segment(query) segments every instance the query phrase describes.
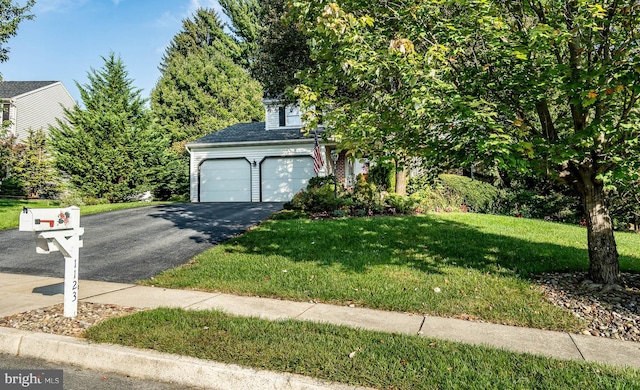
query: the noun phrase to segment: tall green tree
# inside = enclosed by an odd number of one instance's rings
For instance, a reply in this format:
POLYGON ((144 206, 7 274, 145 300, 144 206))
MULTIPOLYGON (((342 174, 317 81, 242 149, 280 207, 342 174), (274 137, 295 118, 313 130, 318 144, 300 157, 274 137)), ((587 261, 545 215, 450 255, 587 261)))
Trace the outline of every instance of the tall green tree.
POLYGON ((85 109, 78 106, 64 110, 67 122, 58 120, 57 127, 50 128, 51 142, 54 152, 56 166, 84 196, 108 199, 111 203, 123 201, 147 189, 147 177, 150 167, 157 162, 156 150, 158 143, 149 131, 149 115, 145 106, 145 101, 140 95, 140 90, 135 88, 121 59, 111 52, 108 57, 103 57, 104 65, 100 70, 91 69, 88 75, 89 82, 84 85, 77 84, 85 109))
POLYGON ((236 39, 227 34, 224 30, 224 25, 216 11, 212 9, 199 8, 190 18, 183 20, 182 24, 182 28, 173 38, 166 50, 163 56, 159 67, 160 71, 164 73, 167 67, 175 60, 200 51, 212 49, 226 57, 230 58, 235 62, 244 62, 243 51, 236 39))
POLYGON ((232 23, 228 27, 231 32, 231 36, 238 44, 242 52, 241 60, 235 62, 247 69, 253 60, 258 47, 258 40, 260 36, 260 29, 262 22, 260 17, 261 13, 261 4, 265 0, 218 0, 224 13, 232 23))
POLYGON ((260 84, 252 78, 246 69, 249 60, 245 57, 248 49, 243 40, 231 36, 224 31, 224 26, 216 12, 210 9, 199 9, 191 18, 184 21, 182 30, 176 35, 167 49, 160 67, 162 74, 151 95, 151 108, 154 119, 154 131, 162 136, 168 146, 164 151, 162 165, 155 173, 156 194, 164 198, 188 192, 189 157, 184 145, 188 142, 236 123, 263 119, 264 110, 261 104, 262 92, 260 84))
POLYGON ((319 65, 307 73, 300 95, 308 107, 315 106, 335 134, 365 143, 380 142, 441 163, 462 164, 479 161, 524 174, 550 176, 572 188, 581 199, 586 214, 590 277, 599 283, 613 284, 619 281, 618 256, 604 186, 617 180, 630 183, 640 171, 638 100, 640 96, 640 4, 635 0, 516 0, 512 1, 480 0, 394 1, 346 0, 338 2, 314 1, 296 1, 295 14, 313 40, 312 55, 319 65), (368 119, 372 126, 358 127, 356 122, 368 119))
POLYGON ((23 191, 28 197, 35 198, 43 196, 49 198, 56 194, 60 190, 60 185, 57 173, 55 169, 52 157, 48 150, 48 142, 46 133, 41 129, 36 130, 30 129, 20 156, 15 165, 15 177, 21 182, 23 191))
POLYGON ((253 77, 261 82, 266 96, 273 98, 281 98, 291 103, 295 101, 295 97, 292 92, 299 81, 296 77, 296 73, 313 66, 313 62, 307 42, 307 35, 298 27, 296 22, 286 17, 289 6, 288 0, 260 0, 260 7, 258 33, 256 40, 256 48, 252 58, 250 69, 253 77))

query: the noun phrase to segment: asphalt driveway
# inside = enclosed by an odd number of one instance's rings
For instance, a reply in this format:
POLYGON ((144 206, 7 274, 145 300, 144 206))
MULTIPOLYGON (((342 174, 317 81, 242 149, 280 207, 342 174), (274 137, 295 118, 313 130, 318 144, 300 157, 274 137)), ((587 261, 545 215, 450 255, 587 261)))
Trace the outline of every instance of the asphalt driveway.
MULTIPOLYGON (((282 208, 282 203, 182 203, 123 210, 85 216, 81 216, 81 226, 85 228, 84 245, 80 252, 79 279, 129 283, 149 278, 163 271, 186 263, 197 254, 246 230, 282 208)), ((34 234, 15 230, 0 231, 0 272, 55 277, 64 277, 64 259, 60 253, 36 254, 34 234)))

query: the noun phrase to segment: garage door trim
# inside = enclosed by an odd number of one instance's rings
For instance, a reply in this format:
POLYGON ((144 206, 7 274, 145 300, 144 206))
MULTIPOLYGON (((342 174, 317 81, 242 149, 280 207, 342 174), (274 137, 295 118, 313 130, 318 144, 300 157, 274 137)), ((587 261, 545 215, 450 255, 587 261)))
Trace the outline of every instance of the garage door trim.
POLYGON ((264 202, 263 189, 263 163, 267 160, 273 159, 296 158, 306 158, 313 159, 312 155, 306 154, 296 154, 294 155, 276 155, 266 156, 261 159, 259 163, 259 192, 260 202, 264 202))
POLYGON ((202 181, 201 170, 202 166, 205 162, 212 161, 238 160, 245 160, 249 167, 249 171, 250 193, 250 198, 253 191, 252 187, 251 172, 251 166, 252 168, 251 161, 246 157, 222 157, 220 158, 208 158, 203 160, 199 162, 197 171, 198 173, 198 202, 201 202, 201 193, 202 181))

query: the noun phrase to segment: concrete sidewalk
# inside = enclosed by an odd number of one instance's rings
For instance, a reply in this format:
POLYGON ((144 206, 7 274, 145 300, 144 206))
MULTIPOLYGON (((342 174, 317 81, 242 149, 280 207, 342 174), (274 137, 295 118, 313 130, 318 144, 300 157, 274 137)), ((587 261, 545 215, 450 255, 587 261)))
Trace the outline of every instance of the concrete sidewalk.
MULTIPOLYGON (((564 359, 583 360, 640 369, 640 343, 566 333, 393 312, 310 303, 294 302, 263 298, 235 296, 227 294, 168 289, 104 282, 82 280, 79 285, 80 301, 144 308, 175 307, 198 310, 217 309, 234 315, 258 317, 271 320, 289 318, 338 324, 378 331, 401 333, 495 347, 516 352, 524 352, 564 359)), ((189 386, 201 386, 205 383, 215 383, 221 388, 267 388, 288 389, 353 388, 290 374, 273 373, 178 356, 115 346, 91 344, 82 339, 22 331, 0 327, 0 352, 101 369, 131 376, 185 384, 189 386)), ((0 274, 0 317, 57 304, 63 302, 62 279, 8 274, 0 274)))

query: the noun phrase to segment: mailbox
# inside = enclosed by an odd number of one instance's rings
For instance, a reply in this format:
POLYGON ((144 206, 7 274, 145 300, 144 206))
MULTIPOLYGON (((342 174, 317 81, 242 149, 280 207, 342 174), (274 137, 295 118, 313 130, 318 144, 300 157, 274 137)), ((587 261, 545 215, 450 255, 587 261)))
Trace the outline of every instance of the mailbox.
POLYGON ((70 207, 57 209, 53 208, 37 209, 24 208, 20 216, 19 231, 29 231, 34 232, 60 230, 71 229, 76 229, 80 227, 80 209, 74 205, 70 207))
POLYGON ((65 259, 64 304, 64 317, 73 317, 77 316, 78 288, 78 274, 79 250, 83 245, 84 228, 80 227, 80 209, 74 206, 65 208, 32 209, 24 208, 20 215, 19 226, 19 231, 35 232, 36 252, 40 253, 61 252, 65 259))

